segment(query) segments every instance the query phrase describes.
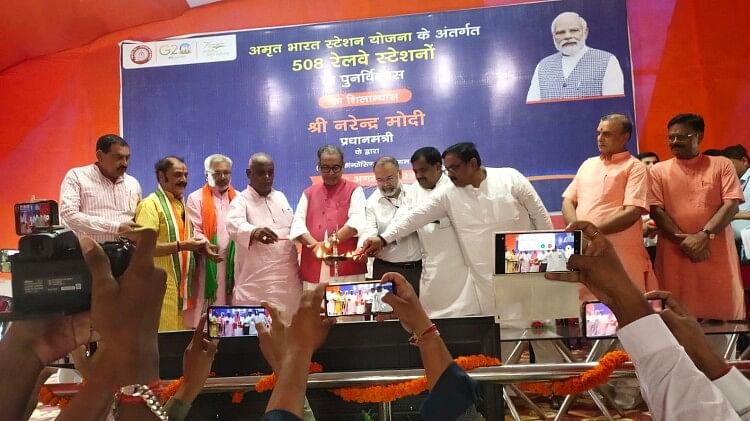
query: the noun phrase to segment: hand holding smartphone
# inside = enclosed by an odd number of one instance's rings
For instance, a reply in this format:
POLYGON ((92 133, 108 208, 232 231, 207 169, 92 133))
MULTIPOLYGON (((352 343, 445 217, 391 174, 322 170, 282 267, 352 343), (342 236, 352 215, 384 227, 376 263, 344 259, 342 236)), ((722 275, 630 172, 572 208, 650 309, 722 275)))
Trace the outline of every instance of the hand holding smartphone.
POLYGON ((393 308, 381 300, 388 293, 394 291, 393 283, 387 282, 382 284, 378 281, 366 281, 364 282, 330 284, 326 287, 325 294, 325 313, 327 317, 348 316, 364 316, 365 320, 371 320, 373 315, 389 313, 393 312, 393 308))
POLYGON ((259 336, 255 325, 256 322, 261 321, 270 325, 271 318, 267 311, 261 306, 210 306, 207 311, 208 315, 208 337, 213 338, 246 337, 259 336))
POLYGON ((525 232, 503 232, 495 234, 495 275, 555 272, 567 272, 567 260, 574 254, 581 254, 581 245, 582 231, 576 231, 568 232, 564 231, 529 231, 525 232))

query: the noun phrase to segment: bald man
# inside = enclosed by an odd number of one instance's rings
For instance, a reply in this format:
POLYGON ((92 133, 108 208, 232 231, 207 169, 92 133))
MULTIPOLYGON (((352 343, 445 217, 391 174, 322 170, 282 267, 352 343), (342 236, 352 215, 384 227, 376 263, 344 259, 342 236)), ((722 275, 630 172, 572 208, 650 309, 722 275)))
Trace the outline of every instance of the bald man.
POLYGON ((274 171, 274 163, 269 154, 257 153, 251 156, 246 173, 249 184, 231 203, 227 219, 227 228, 230 238, 236 242, 235 283, 233 295, 233 305, 260 305, 261 300, 275 304, 290 321, 292 315, 296 312, 302 292, 302 283, 300 279, 296 247, 289 237, 290 230, 294 214, 285 195, 281 192, 273 189, 274 171))

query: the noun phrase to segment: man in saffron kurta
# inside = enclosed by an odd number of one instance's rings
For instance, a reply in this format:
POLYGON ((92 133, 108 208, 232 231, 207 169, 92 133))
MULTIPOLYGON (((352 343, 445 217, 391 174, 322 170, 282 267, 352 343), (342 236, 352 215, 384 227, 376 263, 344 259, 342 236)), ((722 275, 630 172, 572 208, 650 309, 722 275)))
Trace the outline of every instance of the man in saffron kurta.
POLYGON ((670 291, 698 317, 725 320, 740 319, 745 317, 743 292, 735 243, 729 223, 737 212, 738 204, 744 201, 736 173, 730 161, 723 157, 707 156, 699 153, 699 143, 703 140, 704 122, 700 116, 693 114, 679 114, 668 123, 668 141, 674 158, 658 163, 651 168, 650 173, 652 179, 650 193, 651 215, 660 229, 660 239, 657 245, 656 272, 662 288, 670 291))
POLYGON ((235 241, 237 252, 235 262, 235 284, 233 298, 233 305, 260 305, 262 300, 273 304, 281 311, 281 315, 290 322, 298 307, 302 291, 296 247, 289 235, 293 217, 292 209, 283 193, 273 189, 274 171, 274 162, 268 154, 258 153, 251 157, 247 171, 249 185, 232 201, 227 219, 227 229, 231 238, 235 241))
POLYGON ((189 296, 190 284, 193 273, 192 252, 204 252, 214 258, 219 257, 209 248, 210 244, 204 239, 192 239, 192 226, 188 217, 186 219, 183 196, 187 180, 187 168, 182 159, 171 156, 158 160, 155 166, 158 182, 157 190, 141 201, 136 209, 135 220, 138 225, 156 230, 158 234, 154 260, 155 265, 167 272, 167 284, 160 316, 159 330, 163 331, 184 329, 182 311, 190 306, 189 296))
MULTIPOLYGON (((331 247, 327 245, 326 232, 330 238, 335 234, 338 241, 338 253, 342 255, 357 249, 357 234, 362 231, 365 224, 365 212, 366 200, 363 190, 355 183, 342 178, 344 163, 343 153, 339 147, 327 145, 318 150, 318 167, 324 183, 311 185, 303 193, 296 209, 289 237, 303 244, 300 265, 301 277, 308 287, 323 281, 330 282, 334 275, 334 268, 323 263, 317 255, 331 254, 331 247)), ((338 282, 363 281, 367 271, 366 264, 349 260, 339 263, 338 268, 339 275, 338 282)))
MULTIPOLYGON (((603 117, 597 128, 597 144, 601 155, 588 159, 582 164, 573 180, 563 194, 562 212, 567 224, 580 220, 593 222, 612 243, 630 278, 642 292, 658 289, 658 285, 642 240, 642 230, 641 215, 648 212, 648 174, 645 166, 628 152, 626 148, 632 132, 632 122, 623 114, 611 114, 603 117)), ((581 300, 596 300, 596 297, 582 284, 579 291, 581 300)))
POLYGON ((230 240, 225 221, 230 205, 236 194, 231 184, 232 160, 224 155, 215 154, 206 158, 204 165, 207 183, 201 188, 191 193, 186 202, 187 214, 194 228, 194 237, 204 239, 213 245, 223 260, 220 264, 202 256, 196 260, 196 273, 190 294, 194 302, 192 307, 183 313, 185 325, 194 328, 209 305, 227 305, 227 296, 232 290, 234 279, 234 261, 235 245, 230 240))

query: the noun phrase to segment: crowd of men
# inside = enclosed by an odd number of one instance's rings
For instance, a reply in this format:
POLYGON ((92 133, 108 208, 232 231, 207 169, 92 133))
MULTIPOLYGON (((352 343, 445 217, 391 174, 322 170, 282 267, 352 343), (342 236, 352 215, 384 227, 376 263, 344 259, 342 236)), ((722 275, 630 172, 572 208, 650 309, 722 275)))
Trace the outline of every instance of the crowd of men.
MULTIPOLYGON (((130 151, 125 139, 108 134, 97 141, 95 164, 69 170, 62 183, 60 206, 61 221, 77 233, 101 241, 111 240, 136 227, 150 227, 158 232, 155 264, 167 272, 168 282, 160 322, 162 331, 194 327, 208 304, 258 305, 263 300, 279 306, 285 314, 294 314, 303 290, 332 279, 335 269, 320 258, 332 252, 331 243, 336 241, 338 254, 355 256, 338 264, 338 282, 363 281, 368 272, 367 259, 372 258, 372 278, 379 279, 386 272, 399 272, 410 282, 431 318, 495 313, 493 232, 547 230, 554 228, 548 212, 530 182, 514 168, 484 168, 478 149, 471 143, 457 143, 441 153, 431 146, 416 150, 410 160, 418 183, 405 186, 398 160, 388 156, 378 158, 373 167, 377 188, 367 199, 362 187, 343 177, 344 154, 338 147, 327 145, 319 149, 316 162, 323 182, 306 188, 293 211, 284 193, 274 188, 274 160, 268 153, 251 155, 246 171, 248 186, 239 192, 232 185, 233 160, 217 153, 204 159, 205 185, 187 194, 188 167, 179 156, 166 156, 155 163, 156 186, 154 192, 143 198, 140 183, 126 173, 130 151)), ((699 317, 724 320, 743 319, 745 314, 735 239, 750 222, 745 204, 740 212, 738 206, 747 197, 748 157, 741 144, 726 149, 729 159, 701 154, 699 148, 704 135, 704 119, 694 114, 679 114, 669 122, 667 139, 674 158, 648 167, 626 149, 634 127, 624 114, 609 114, 598 123, 596 141, 598 154, 584 161, 562 197, 562 214, 567 224, 584 219, 597 225, 613 244, 632 281, 643 291, 669 289, 699 317), (657 231, 659 240, 654 266, 648 256, 643 238, 653 239, 657 231)), ((594 296, 582 286, 581 301, 594 296)), ((654 161, 651 154, 640 157, 645 161, 654 161)))
MULTIPOLYGON (((197 326, 208 305, 273 305, 285 323, 291 322, 304 291, 334 280, 334 267, 321 258, 331 253, 335 242, 338 254, 354 256, 338 264, 338 282, 363 281, 368 272, 367 259, 372 258, 372 277, 379 279, 390 272, 400 273, 415 292, 428 318, 495 314, 493 234, 499 231, 532 231, 553 229, 549 214, 529 180, 514 168, 486 168, 474 143, 457 143, 440 152, 434 146, 417 149, 410 159, 417 184, 402 184, 402 171, 396 158, 381 157, 372 166, 378 188, 366 199, 363 188, 343 177, 344 155, 339 147, 326 144, 317 151, 317 166, 323 182, 306 188, 293 211, 284 193, 274 188, 274 160, 263 152, 251 155, 246 171, 247 187, 239 192, 232 185, 233 160, 217 153, 204 159, 205 185, 187 195, 188 168, 182 159, 173 155, 159 159, 154 166, 157 183, 154 192, 143 198, 140 183, 126 173, 130 152, 127 141, 115 135, 104 135, 97 141, 95 164, 69 170, 61 185, 60 220, 79 235, 102 241, 111 240, 144 226, 157 232, 153 264, 167 273, 166 289, 160 309, 159 330, 173 330, 197 326)), ((667 141, 674 158, 647 166, 626 149, 634 126, 624 114, 609 114, 600 119, 596 133, 597 155, 585 160, 562 196, 562 215, 570 227, 588 220, 605 236, 634 286, 640 291, 667 290, 700 318, 732 320, 746 317, 733 227, 741 232, 748 224, 747 200, 748 156, 741 144, 725 149, 725 157, 702 154, 699 147, 706 131, 701 116, 682 113, 669 120, 667 141), (659 233, 654 266, 647 252, 644 238, 654 240, 659 233)), ((596 293, 581 285, 581 300, 595 299, 596 293)), ((643 155, 642 161, 659 160, 643 155)))

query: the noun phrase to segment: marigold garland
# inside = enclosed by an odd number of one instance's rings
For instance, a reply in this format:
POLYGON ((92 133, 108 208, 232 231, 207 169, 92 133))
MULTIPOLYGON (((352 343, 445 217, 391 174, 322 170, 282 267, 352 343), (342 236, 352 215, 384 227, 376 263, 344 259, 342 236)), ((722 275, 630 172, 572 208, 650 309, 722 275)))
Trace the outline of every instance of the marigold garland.
MULTIPOLYGON (((379 385, 364 387, 341 388, 332 390, 333 393, 346 401, 361 403, 377 403, 393 401, 409 396, 415 396, 427 390, 427 381, 425 377, 421 378, 389 385, 379 385)), ((481 367, 497 366, 501 365, 501 361, 496 358, 483 355, 473 355, 471 356, 465 356, 454 359, 457 365, 468 371, 481 367)))
POLYGON ((625 362, 629 360, 628 354, 622 351, 613 351, 604 355, 599 361, 597 366, 585 372, 578 376, 559 381, 530 383, 521 385, 522 390, 528 392, 537 393, 546 396, 556 395, 558 396, 573 395, 581 393, 591 389, 606 382, 613 371, 625 362))
MULTIPOLYGON (((274 373, 262 377, 257 383, 256 381, 255 390, 256 392, 261 393, 273 389, 276 383, 277 379, 277 375, 274 373)), ((309 370, 309 373, 319 373, 323 371, 323 366, 316 362, 311 362, 309 370)))

